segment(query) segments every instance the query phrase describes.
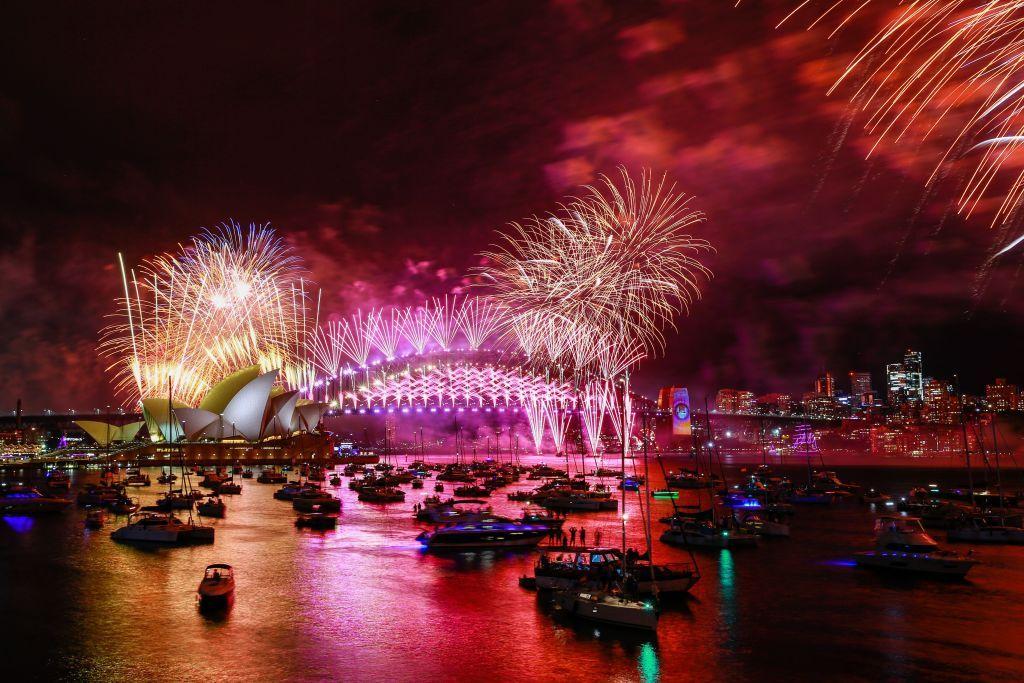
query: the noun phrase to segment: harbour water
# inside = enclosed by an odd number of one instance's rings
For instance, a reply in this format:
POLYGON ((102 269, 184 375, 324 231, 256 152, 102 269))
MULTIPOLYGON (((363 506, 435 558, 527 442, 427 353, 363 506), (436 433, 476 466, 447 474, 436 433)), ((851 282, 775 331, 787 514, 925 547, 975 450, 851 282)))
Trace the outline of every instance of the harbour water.
MULTIPOLYGON (((801 508, 793 521, 791 539, 762 539, 758 548, 697 553, 702 578, 686 598, 665 603, 656 636, 569 621, 534 593, 518 587, 518 577, 531 574, 536 553, 474 553, 440 556, 425 553, 414 537, 428 525, 414 520, 411 506, 433 492, 431 480, 423 490, 408 490, 405 504, 362 504, 345 485, 335 490, 344 502, 336 531, 296 530, 292 505, 271 498, 277 487, 243 479, 243 494, 227 497, 227 518, 216 521, 215 545, 144 550, 111 542, 110 532, 124 523, 122 517, 93 532, 83 528, 84 513, 79 507, 53 516, 0 518, 0 614, 4 620, 5 668, 33 680, 127 681, 330 680, 362 681, 845 680, 1021 680, 1024 676, 1024 547, 981 547, 976 553, 982 562, 963 583, 895 578, 852 567, 851 553, 872 547, 872 508, 850 500, 825 509, 801 508), (224 561, 236 567, 237 597, 232 610, 218 616, 199 613, 194 595, 205 565, 224 561)), ((927 481, 959 483, 962 472, 887 469, 840 470, 842 478, 897 493, 927 481)), ((621 520, 616 512, 570 514, 565 526, 585 527, 591 544, 598 529, 606 546, 621 543, 621 520)), ((492 495, 494 511, 518 516, 523 504, 507 502, 505 494, 537 484, 525 479, 492 495)), ((688 560, 686 553, 654 541, 656 561, 688 560)), ((149 469, 153 487, 131 489, 147 505, 160 495, 156 469, 149 469)), ((636 513, 627 519, 628 544, 641 547, 644 535, 636 513)), ((98 474, 82 471, 75 473, 72 493, 98 474)), ((672 511, 669 500, 655 501, 655 518, 672 511)), ((664 480, 652 467, 655 488, 664 480)), ((635 511, 635 493, 626 503, 635 511)))

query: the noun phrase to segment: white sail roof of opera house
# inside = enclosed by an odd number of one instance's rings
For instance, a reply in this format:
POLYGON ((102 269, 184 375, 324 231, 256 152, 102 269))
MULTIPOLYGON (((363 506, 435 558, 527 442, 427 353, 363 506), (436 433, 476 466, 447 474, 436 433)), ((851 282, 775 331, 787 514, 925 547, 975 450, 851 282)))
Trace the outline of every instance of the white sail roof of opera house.
POLYGON ((274 389, 279 375, 278 369, 261 374, 258 364, 234 372, 215 385, 195 408, 175 403, 172 411, 168 411, 168 399, 144 399, 143 409, 151 436, 156 435, 156 439, 177 440, 183 436, 186 440, 200 440, 241 439, 252 442, 271 437, 283 437, 299 431, 311 431, 316 428, 326 409, 326 404, 298 398, 299 392, 274 389))

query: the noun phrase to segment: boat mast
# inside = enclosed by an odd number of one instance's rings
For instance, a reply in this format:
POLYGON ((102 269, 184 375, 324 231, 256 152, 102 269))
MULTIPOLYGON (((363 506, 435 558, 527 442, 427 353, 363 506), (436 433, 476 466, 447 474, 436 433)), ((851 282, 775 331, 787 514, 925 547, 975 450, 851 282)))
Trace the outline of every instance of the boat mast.
POLYGON ((956 386, 957 398, 960 409, 960 418, 965 458, 967 470, 972 512, 976 507, 973 474, 971 466, 969 443, 967 434, 965 408, 963 397, 960 391, 959 380, 958 376, 954 375, 956 386))
POLYGON ((996 414, 994 410, 991 413, 991 425, 993 441, 993 450, 995 454, 997 485, 997 491, 999 498, 999 502, 1000 508, 1005 508, 1003 490, 1001 479, 1001 471, 999 450, 997 441, 996 414))
MULTIPOLYGON (((621 444, 621 471, 625 477, 626 449, 628 428, 627 423, 628 419, 627 412, 628 407, 627 402, 627 397, 629 389, 629 374, 627 369, 623 376, 622 415, 621 444)), ((623 489, 622 496, 622 509, 621 513, 622 525, 622 537, 621 541, 623 557, 625 557, 626 549, 626 503, 627 497, 625 489, 623 489)))

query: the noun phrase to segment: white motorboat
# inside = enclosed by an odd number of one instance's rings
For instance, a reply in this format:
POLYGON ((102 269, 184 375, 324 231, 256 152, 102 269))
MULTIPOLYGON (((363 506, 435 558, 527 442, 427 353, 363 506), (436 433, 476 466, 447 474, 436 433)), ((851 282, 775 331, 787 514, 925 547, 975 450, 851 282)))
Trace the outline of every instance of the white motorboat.
POLYGON ((205 569, 204 576, 199 585, 197 591, 201 607, 227 607, 234 601, 235 581, 232 566, 227 564, 212 564, 205 569))
POLYGON ((1010 516, 987 515, 983 516, 968 516, 947 531, 947 540, 952 541, 1016 545, 1024 543, 1024 526, 1021 515, 1010 516))
POLYGON ((567 589, 556 593, 555 602, 564 610, 574 617, 618 626, 648 630, 656 630, 658 622, 658 613, 653 604, 631 599, 602 590, 578 589, 567 589))
POLYGON ((672 520, 670 528, 661 535, 661 541, 674 546, 723 549, 746 546, 755 546, 757 542, 757 535, 748 532, 731 529, 721 528, 707 521, 686 519, 682 520, 672 520))
POLYGON ((136 518, 127 525, 116 530, 111 534, 112 540, 127 542, 143 542, 173 545, 181 545, 191 543, 214 542, 214 531, 213 527, 200 526, 190 522, 183 522, 172 515, 148 514, 136 518))
POLYGON ((773 515, 760 513, 756 511, 750 511, 736 510, 736 517, 740 524, 745 530, 760 536, 786 538, 790 537, 790 525, 779 518, 773 519, 773 515))
POLYGON ((954 552, 942 550, 936 542, 926 532, 920 519, 912 517, 884 516, 876 519, 875 525, 876 541, 876 550, 857 553, 854 558, 858 566, 904 572, 963 578, 978 561, 954 552))

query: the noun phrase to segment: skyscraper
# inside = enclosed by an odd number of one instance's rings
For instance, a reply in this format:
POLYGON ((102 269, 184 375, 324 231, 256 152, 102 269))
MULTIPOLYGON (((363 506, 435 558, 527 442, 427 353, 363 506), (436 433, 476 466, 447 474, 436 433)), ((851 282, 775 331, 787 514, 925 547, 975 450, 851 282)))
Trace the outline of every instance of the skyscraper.
POLYGON ((830 372, 826 371, 818 377, 815 383, 815 389, 816 393, 831 397, 835 395, 835 382, 833 377, 830 372))
POLYGON ((902 362, 886 365, 886 375, 889 404, 896 406, 914 402, 919 403, 923 401, 923 396, 922 354, 916 351, 908 350, 905 354, 902 362))
POLYGON ((848 374, 850 382, 850 393, 854 404, 863 406, 870 404, 873 400, 873 390, 871 384, 871 376, 870 372, 852 371, 848 374))

